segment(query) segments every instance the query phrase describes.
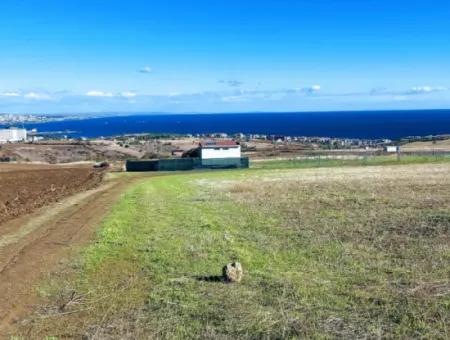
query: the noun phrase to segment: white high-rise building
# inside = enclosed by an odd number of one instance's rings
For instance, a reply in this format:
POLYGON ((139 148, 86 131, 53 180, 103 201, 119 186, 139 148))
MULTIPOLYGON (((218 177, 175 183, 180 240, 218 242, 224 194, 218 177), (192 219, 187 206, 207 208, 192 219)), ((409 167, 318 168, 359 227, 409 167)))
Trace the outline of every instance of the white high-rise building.
POLYGON ((26 129, 18 128, 10 128, 8 129, 0 129, 0 143, 16 142, 25 141, 27 138, 27 133, 26 129))

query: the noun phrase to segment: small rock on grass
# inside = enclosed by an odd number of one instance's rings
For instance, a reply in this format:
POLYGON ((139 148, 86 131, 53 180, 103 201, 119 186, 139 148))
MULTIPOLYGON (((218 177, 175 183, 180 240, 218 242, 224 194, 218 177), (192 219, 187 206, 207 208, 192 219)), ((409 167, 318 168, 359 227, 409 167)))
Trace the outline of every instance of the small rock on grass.
POLYGON ((223 276, 225 280, 225 281, 233 283, 235 282, 238 283, 242 280, 243 275, 243 271, 242 266, 239 262, 234 262, 226 265, 223 269, 223 276))

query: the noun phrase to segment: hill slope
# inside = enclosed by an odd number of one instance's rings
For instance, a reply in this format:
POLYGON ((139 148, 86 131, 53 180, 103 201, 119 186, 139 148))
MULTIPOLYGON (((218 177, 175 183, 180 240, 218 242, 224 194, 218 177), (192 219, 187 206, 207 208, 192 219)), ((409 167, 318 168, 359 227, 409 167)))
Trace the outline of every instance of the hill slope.
POLYGON ((69 274, 57 274, 44 287, 43 306, 17 332, 31 336, 51 335, 73 337, 118 338, 213 338, 364 337, 418 337, 443 338, 449 334, 450 281, 448 263, 450 259, 450 164, 445 164, 412 165, 290 170, 255 170, 184 174, 148 179, 130 189, 103 224, 97 239, 81 256, 81 264, 73 267, 69 274), (240 261, 245 269, 242 284, 225 284, 220 277, 222 265, 235 260, 240 261))

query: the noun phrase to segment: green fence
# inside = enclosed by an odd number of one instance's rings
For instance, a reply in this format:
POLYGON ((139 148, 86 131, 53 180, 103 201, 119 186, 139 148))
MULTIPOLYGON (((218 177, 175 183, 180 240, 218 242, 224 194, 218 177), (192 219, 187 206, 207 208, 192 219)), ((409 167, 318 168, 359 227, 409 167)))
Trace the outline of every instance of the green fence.
POLYGON ((126 163, 126 170, 130 172, 151 171, 178 171, 198 169, 222 169, 245 168, 249 168, 249 159, 245 156, 240 158, 227 158, 211 159, 189 158, 170 159, 152 160, 128 160, 126 163))
POLYGON ((193 167, 202 168, 209 168, 213 169, 215 168, 219 169, 234 168, 249 168, 249 161, 247 157, 242 157, 240 158, 230 158, 208 159, 197 159, 197 164, 193 167))
POLYGON ((193 168, 193 159, 187 158, 182 158, 178 159, 162 159, 158 161, 158 166, 157 171, 173 171, 192 170, 193 168))

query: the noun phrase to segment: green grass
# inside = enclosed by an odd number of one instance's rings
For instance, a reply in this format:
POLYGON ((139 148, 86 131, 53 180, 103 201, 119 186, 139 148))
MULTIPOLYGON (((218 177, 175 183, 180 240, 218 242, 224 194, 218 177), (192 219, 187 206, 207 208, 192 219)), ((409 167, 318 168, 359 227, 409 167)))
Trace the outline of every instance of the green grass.
POLYGON ((131 188, 116 206, 99 231, 96 242, 87 248, 67 272, 56 273, 41 289, 44 305, 20 328, 20 333, 30 337, 46 336, 104 338, 258 338, 401 337, 447 338, 450 330, 450 270, 450 217, 449 166, 445 164, 394 167, 316 169, 278 171, 238 171, 197 173, 149 178, 131 188), (227 284, 217 279, 224 264, 235 260, 240 261, 245 269, 242 284, 227 284))
POLYGON ((450 162, 450 156, 441 155, 431 156, 422 156, 402 155, 399 160, 395 154, 390 156, 370 156, 357 159, 330 159, 325 156, 316 156, 312 159, 284 160, 271 160, 251 162, 251 168, 260 169, 284 169, 328 167, 355 166, 366 166, 389 165, 423 164, 428 163, 433 163, 450 162))

